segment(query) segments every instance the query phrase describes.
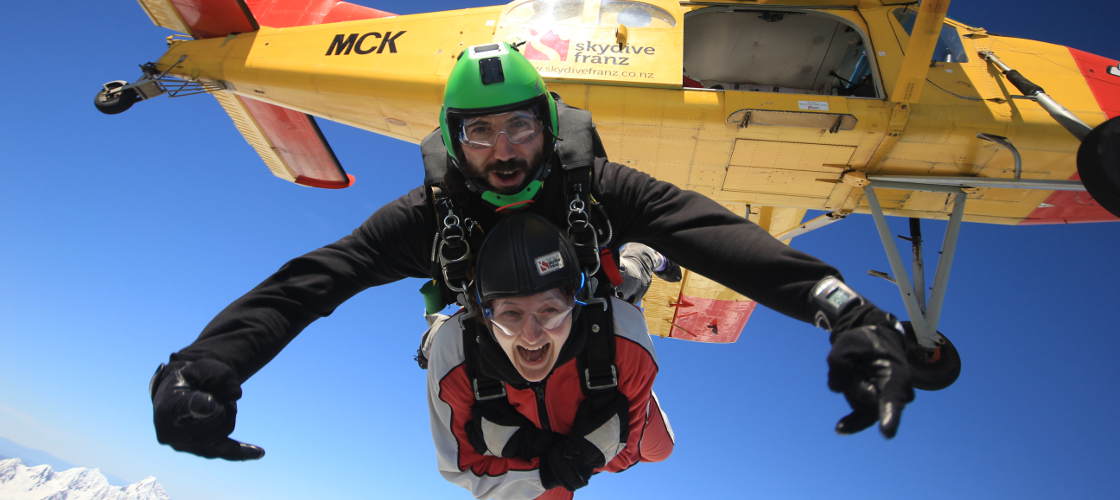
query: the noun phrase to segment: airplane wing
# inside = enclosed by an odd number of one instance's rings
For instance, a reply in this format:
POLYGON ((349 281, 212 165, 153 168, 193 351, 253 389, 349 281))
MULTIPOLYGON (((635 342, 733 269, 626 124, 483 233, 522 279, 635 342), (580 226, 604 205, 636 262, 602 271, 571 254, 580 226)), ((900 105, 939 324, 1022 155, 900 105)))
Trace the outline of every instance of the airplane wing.
MULTIPOLYGON (((302 185, 323 188, 345 188, 352 184, 354 178, 345 172, 311 115, 274 104, 220 91, 211 93, 230 117, 238 130, 275 176, 302 185)), ((278 28, 390 16, 394 14, 336 0, 137 0, 156 25, 185 33, 199 39, 256 31, 262 26, 278 28)))
MULTIPOLYGON (((757 305, 754 301, 694 272, 684 269, 681 282, 671 283, 656 278, 642 301, 649 332, 654 335, 678 339, 709 343, 733 343, 737 341, 757 305)), ((770 207, 752 208, 742 204, 724 204, 734 212, 747 214, 749 219, 776 235, 786 233, 800 226, 806 213, 806 209, 770 207)))

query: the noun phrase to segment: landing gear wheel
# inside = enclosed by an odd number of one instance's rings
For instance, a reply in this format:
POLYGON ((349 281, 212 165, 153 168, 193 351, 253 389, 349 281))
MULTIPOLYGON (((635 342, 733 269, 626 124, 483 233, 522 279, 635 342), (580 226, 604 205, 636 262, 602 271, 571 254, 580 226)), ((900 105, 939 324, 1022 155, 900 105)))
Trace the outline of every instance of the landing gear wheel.
POLYGON ((1120 117, 1115 117, 1095 127, 1086 137, 1077 151, 1077 168, 1083 184, 1094 200, 1115 216, 1120 217, 1120 117))
POLYGON ((938 332, 938 346, 932 350, 928 350, 917 343, 915 331, 909 321, 902 322, 905 332, 905 341, 907 352, 907 357, 911 369, 912 383, 915 388, 930 391, 940 390, 948 387, 956 381, 960 374, 961 368, 961 360, 955 347, 945 336, 938 332))
POLYGON ((102 89, 95 95, 94 103, 97 109, 104 114, 117 114, 123 112, 128 109, 136 102, 140 100, 140 96, 136 90, 132 88, 124 88, 128 82, 120 81, 114 81, 104 84, 102 89))

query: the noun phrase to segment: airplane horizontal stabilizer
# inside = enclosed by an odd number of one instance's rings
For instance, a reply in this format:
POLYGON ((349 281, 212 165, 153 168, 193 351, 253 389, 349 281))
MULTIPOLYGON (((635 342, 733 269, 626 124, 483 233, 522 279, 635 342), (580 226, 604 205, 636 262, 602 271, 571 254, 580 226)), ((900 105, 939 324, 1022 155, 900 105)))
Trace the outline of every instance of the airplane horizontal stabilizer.
POLYGON ((198 39, 224 36, 233 33, 243 33, 255 31, 260 27, 246 6, 241 0, 137 0, 156 25, 188 34, 198 39))
MULTIPOLYGON (((740 337, 757 305, 755 301, 695 272, 683 268, 683 279, 675 283, 658 279, 653 281, 643 300, 643 306, 650 334, 659 336, 705 343, 735 343, 740 337)), ((788 207, 750 207, 742 203, 722 202, 724 206, 733 213, 746 214, 750 220, 787 244, 812 222, 804 221, 807 209, 788 207)))
POLYGON ((311 25, 390 16, 395 14, 337 0, 137 0, 156 25, 188 34, 197 39, 220 37, 235 33, 255 32, 261 26, 280 28, 285 27, 311 25))
POLYGON ((338 22, 394 16, 396 14, 338 0, 244 0, 252 14, 260 25, 277 28, 286 27, 325 24, 338 22))
POLYGON ((683 279, 678 282, 668 282, 658 279, 654 281, 643 299, 643 306, 650 334, 659 336, 705 343, 733 343, 738 340, 756 306, 756 302, 685 268, 683 279))
POLYGON ((275 105, 221 91, 212 94, 231 118, 239 132, 256 151, 275 176, 302 185, 324 188, 345 188, 353 183, 353 178, 344 171, 312 116, 275 105))

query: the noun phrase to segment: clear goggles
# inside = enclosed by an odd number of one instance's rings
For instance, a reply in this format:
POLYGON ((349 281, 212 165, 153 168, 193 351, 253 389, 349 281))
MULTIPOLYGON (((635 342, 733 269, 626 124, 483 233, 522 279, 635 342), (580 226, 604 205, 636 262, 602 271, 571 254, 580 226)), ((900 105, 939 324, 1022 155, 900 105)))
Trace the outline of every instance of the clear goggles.
POLYGON ((460 130, 459 138, 462 143, 478 148, 487 148, 492 147, 496 144, 499 134, 505 134, 510 144, 522 144, 536 137, 543 130, 543 125, 533 112, 526 110, 519 110, 500 114, 468 118, 464 120, 460 130))
POLYGON ((498 308, 494 309, 487 308, 486 315, 494 327, 493 332, 509 337, 518 336, 532 326, 530 322, 536 322, 543 330, 554 330, 562 326, 565 320, 570 317, 575 305, 574 300, 563 306, 548 306, 533 313, 529 313, 515 308, 507 309, 498 308))

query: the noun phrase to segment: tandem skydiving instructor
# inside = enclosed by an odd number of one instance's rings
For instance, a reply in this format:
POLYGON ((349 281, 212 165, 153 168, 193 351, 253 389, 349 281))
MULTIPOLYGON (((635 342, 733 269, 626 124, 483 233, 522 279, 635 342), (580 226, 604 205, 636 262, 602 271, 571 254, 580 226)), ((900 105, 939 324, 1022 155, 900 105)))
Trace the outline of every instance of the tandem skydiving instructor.
POLYGON ((845 285, 836 269, 773 238, 763 229, 696 192, 682 190, 629 167, 608 161, 587 112, 566 106, 548 92, 541 77, 525 57, 508 44, 496 43, 469 47, 459 57, 447 80, 439 129, 420 145, 427 182, 380 208, 348 236, 292 260, 219 313, 191 344, 172 354, 153 377, 150 384, 157 440, 176 449, 205 457, 242 460, 262 458, 264 449, 232 439, 241 384, 254 375, 310 324, 362 290, 410 277, 428 279, 424 290, 429 311, 454 301, 467 307, 478 284, 473 280, 474 255, 487 233, 509 214, 534 213, 565 232, 576 249, 577 265, 586 276, 586 299, 608 300, 613 294, 610 252, 631 241, 645 244, 677 263, 795 319, 813 323, 829 331, 828 386, 844 395, 853 410, 835 426, 840 433, 858 432, 877 423, 884 437, 895 436, 904 406, 914 398, 898 322, 845 285))

